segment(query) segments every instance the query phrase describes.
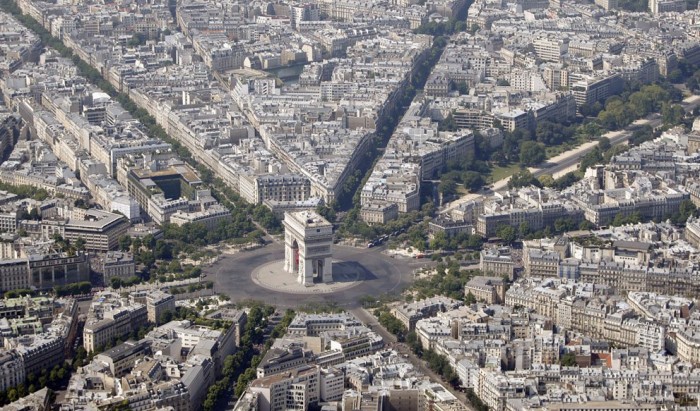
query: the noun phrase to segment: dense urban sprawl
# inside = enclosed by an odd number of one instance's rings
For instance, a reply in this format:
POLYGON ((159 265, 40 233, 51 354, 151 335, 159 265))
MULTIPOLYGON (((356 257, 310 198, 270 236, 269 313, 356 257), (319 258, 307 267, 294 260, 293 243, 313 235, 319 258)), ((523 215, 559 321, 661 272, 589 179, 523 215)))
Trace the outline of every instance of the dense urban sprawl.
POLYGON ((98 1, 0 0, 0 302, 0 405, 3 410, 266 411, 270 410, 381 411, 699 410, 700 397, 700 118, 700 11, 696 0, 458 0, 98 1), (402 278, 395 287, 350 301, 333 299, 391 272, 402 278), (284 242, 283 277, 260 280, 284 242), (229 256, 247 253, 257 266, 238 265, 229 256), (332 247, 340 249, 357 261, 334 260, 332 247), (300 286, 282 298, 297 273, 300 286))

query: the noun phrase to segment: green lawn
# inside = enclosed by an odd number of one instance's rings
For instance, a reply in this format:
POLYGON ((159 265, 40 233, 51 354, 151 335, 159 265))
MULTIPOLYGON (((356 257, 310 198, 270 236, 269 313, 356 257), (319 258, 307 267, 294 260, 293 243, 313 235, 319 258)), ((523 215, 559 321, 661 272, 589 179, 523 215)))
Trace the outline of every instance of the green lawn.
POLYGON ((546 149, 547 158, 549 159, 558 155, 562 153, 573 149, 577 147, 590 141, 589 139, 581 137, 555 146, 548 146, 544 149, 546 149))
POLYGON ((469 194, 468 188, 467 190, 464 185, 465 184, 457 184, 457 195, 460 197, 469 194))
POLYGON ((520 170, 520 164, 511 164, 504 167, 496 166, 492 168, 491 175, 491 183, 495 183, 495 182, 514 174, 520 170))
POLYGON ((554 146, 546 147, 546 154, 548 159, 556 156, 570 149, 562 145, 557 145, 559 146, 554 146))
MULTIPOLYGON (((546 147, 547 160, 569 150, 573 149, 589 141, 586 137, 581 137, 559 145, 546 147)), ((495 182, 519 172, 521 168, 517 162, 504 167, 494 166, 491 171, 491 176, 490 183, 495 183, 495 182)))

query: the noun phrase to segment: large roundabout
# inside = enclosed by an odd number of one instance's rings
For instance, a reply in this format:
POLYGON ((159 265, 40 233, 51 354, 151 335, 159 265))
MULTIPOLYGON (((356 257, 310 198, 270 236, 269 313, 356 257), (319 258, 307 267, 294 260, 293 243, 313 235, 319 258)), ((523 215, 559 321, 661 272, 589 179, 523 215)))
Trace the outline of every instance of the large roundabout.
POLYGON ((334 304, 347 308, 357 307, 360 297, 368 295, 379 296, 386 293, 399 293, 412 282, 415 270, 430 262, 405 258, 392 258, 382 253, 380 249, 364 249, 335 245, 333 249, 333 281, 325 284, 302 285, 297 282, 295 276, 283 270, 284 247, 280 244, 271 244, 257 250, 240 252, 232 255, 224 255, 218 262, 204 270, 205 280, 214 281, 216 293, 224 294, 235 300, 256 299, 282 307, 294 307, 309 304, 334 304))

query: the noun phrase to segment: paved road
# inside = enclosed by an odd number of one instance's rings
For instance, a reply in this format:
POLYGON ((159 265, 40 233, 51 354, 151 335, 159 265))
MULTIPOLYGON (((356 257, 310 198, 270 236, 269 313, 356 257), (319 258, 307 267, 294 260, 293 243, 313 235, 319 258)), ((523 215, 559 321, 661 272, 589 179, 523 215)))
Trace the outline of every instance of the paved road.
MULTIPOLYGON (((530 168, 534 176, 538 176, 548 174, 554 176, 568 170, 572 167, 577 165, 582 157, 590 152, 598 145, 597 141, 580 146, 578 150, 574 149, 574 151, 560 160, 551 159, 547 163, 552 164, 541 168, 530 168)), ((609 139, 612 146, 624 143, 633 135, 634 129, 645 126, 649 126, 654 128, 662 124, 662 120, 660 114, 651 114, 648 118, 636 121, 624 130, 609 132, 602 136, 609 139)))
POLYGON ((385 343, 396 343, 397 339, 394 334, 390 333, 387 329, 380 325, 376 318, 369 312, 365 308, 357 307, 350 310, 349 311, 354 315, 361 321, 366 325, 370 327, 373 331, 377 332, 383 339, 385 343))
MULTIPOLYGON (((572 155, 567 158, 544 170, 537 170, 534 174, 537 176, 544 174, 552 174, 554 178, 558 178, 570 171, 575 171, 579 158, 593 149, 595 145, 585 150, 582 154, 576 156, 572 155)), ((621 131, 610 132, 604 135, 609 138, 612 146, 624 143, 632 136, 633 132, 629 127, 621 131)), ((653 128, 660 126, 663 122, 661 115, 655 112, 644 119, 635 121, 631 127, 635 128, 648 125, 653 128)), ((700 103, 700 96, 694 95, 683 100, 681 104, 688 113, 692 112, 700 103)))
POLYGON ((227 295, 234 300, 252 299, 263 300, 282 308, 295 307, 312 303, 333 303, 349 309, 357 307, 359 298, 366 295, 379 296, 386 293, 400 294, 413 280, 413 271, 426 265, 432 264, 431 261, 402 258, 392 258, 382 253, 383 248, 362 249, 337 245, 333 247, 334 259, 354 263, 363 274, 364 280, 355 286, 330 294, 310 294, 298 295, 269 290, 256 284, 251 278, 251 274, 254 269, 269 262, 284 259, 284 249, 282 244, 271 244, 259 249, 221 257, 218 262, 210 267, 203 268, 203 274, 206 280, 214 281, 214 292, 227 295))
POLYGON ((418 371, 428 377, 433 381, 441 382, 449 391, 471 410, 473 409, 467 399, 466 394, 454 389, 447 383, 443 381, 441 376, 432 371, 428 366, 426 362, 416 356, 407 344, 397 342, 395 336, 378 323, 377 319, 366 310, 360 307, 350 310, 358 319, 369 326, 382 337, 389 347, 395 350, 401 355, 405 357, 418 371))

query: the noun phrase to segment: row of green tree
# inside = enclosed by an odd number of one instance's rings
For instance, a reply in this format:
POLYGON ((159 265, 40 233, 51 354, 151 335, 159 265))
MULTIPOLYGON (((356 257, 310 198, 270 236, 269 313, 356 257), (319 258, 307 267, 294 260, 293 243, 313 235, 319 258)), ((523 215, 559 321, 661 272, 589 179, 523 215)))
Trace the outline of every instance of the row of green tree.
POLYGON ((528 240, 552 237, 554 235, 576 230, 590 230, 595 226, 587 220, 577 221, 570 217, 562 217, 555 220, 553 224, 544 227, 538 230, 532 230, 527 222, 523 222, 517 228, 509 225, 503 224, 498 226, 496 232, 496 236, 504 242, 509 244, 518 239, 528 240))
POLYGON ((464 287, 466 283, 476 276, 481 275, 478 270, 472 270, 462 269, 458 260, 447 257, 436 266, 436 274, 428 277, 418 279, 411 285, 410 289, 415 295, 415 299, 420 299, 429 298, 437 295, 441 295, 460 300, 464 298, 464 287))
POLYGON ((558 190, 562 190, 569 187, 582 178, 585 172, 589 167, 600 164, 603 165, 609 163, 612 157, 628 149, 624 145, 612 146, 608 138, 602 136, 594 148, 582 157, 577 171, 568 173, 558 179, 554 179, 551 175, 543 175, 537 178, 527 169, 523 168, 518 172, 512 175, 507 185, 509 189, 531 186, 553 188, 558 190))
POLYGON ((545 147, 572 144, 576 141, 581 142, 585 141, 600 134, 600 129, 592 121, 585 121, 579 124, 573 123, 544 120, 538 122, 534 128, 519 128, 512 131, 504 131, 504 139, 502 145, 494 147, 480 135, 477 135, 475 141, 476 159, 489 162, 501 166, 505 166, 509 164, 518 163, 525 167, 534 166, 543 162, 547 155, 545 147))
POLYGON ((13 289, 15 290, 10 290, 3 293, 3 298, 7 299, 12 298, 16 298, 26 296, 34 297, 33 296, 37 295, 37 291, 28 289, 13 289))
POLYGON ((643 118, 652 113, 661 112, 664 123, 669 125, 678 124, 685 114, 684 110, 681 105, 675 103, 680 101, 682 97, 681 92, 668 83, 646 85, 628 95, 615 96, 606 100, 604 109, 597 114, 597 121, 600 126, 608 130, 618 130, 627 126, 637 119, 643 118))
POLYGON ((73 283, 62 286, 58 286, 54 287, 54 292, 58 297, 67 296, 82 295, 91 293, 92 288, 92 284, 89 282, 79 282, 77 283, 73 283))
POLYGON ((472 388, 468 388, 466 393, 467 399, 471 404, 473 408, 477 411, 489 411, 490 409, 476 394, 472 388))
POLYGON ((205 281, 207 282, 202 282, 190 284, 186 287, 173 287, 169 289, 169 292, 174 295, 188 293, 193 293, 205 289, 213 289, 213 282, 209 281, 205 281))
POLYGON ((374 314, 378 321, 383 327, 396 336, 398 341, 400 342, 404 341, 407 333, 407 330, 404 324, 389 311, 386 307, 375 309, 374 314))
POLYGON ((438 190, 444 197, 448 198, 457 194, 459 184, 463 185, 468 191, 475 192, 481 189, 487 182, 486 177, 491 171, 489 166, 486 162, 474 159, 472 156, 461 159, 448 162, 444 171, 440 176, 440 182, 438 186, 438 190))
POLYGON ((227 356, 224 362, 222 377, 210 387, 203 405, 203 411, 212 411, 218 409, 223 409, 233 394, 237 397, 243 394, 248 385, 256 376, 256 368, 266 351, 271 345, 272 340, 283 335, 294 317, 294 311, 288 310, 282 320, 273 330, 262 351, 258 352, 256 348, 263 343, 263 332, 268 323, 268 319, 274 312, 274 307, 257 304, 250 309, 244 333, 241 339, 241 345, 235 354, 227 356))
POLYGON ((475 156, 448 163, 440 176, 439 192, 448 198, 457 194, 459 184, 463 185, 468 191, 477 192, 488 182, 487 177, 491 172, 494 165, 504 167, 510 164, 518 163, 523 167, 537 166, 547 159, 546 147, 564 144, 572 144, 574 140, 582 142, 600 133, 599 129, 591 122, 587 122, 581 125, 571 124, 564 124, 543 120, 538 123, 534 130, 517 129, 512 132, 504 131, 504 140, 502 145, 495 147, 479 133, 475 132, 475 156))
MULTIPOLYGON (((141 238, 138 237, 132 238, 126 235, 119 238, 119 248, 123 251, 128 251, 132 252, 136 263, 142 265, 142 270, 139 277, 142 281, 147 281, 156 278, 150 274, 155 267, 157 276, 162 276, 167 273, 172 273, 171 277, 174 279, 182 279, 198 277, 201 273, 201 269, 190 265, 182 267, 175 257, 181 253, 188 254, 197 250, 196 247, 183 241, 176 239, 156 239, 153 235, 149 234, 141 238)), ((200 224, 194 224, 195 227, 200 224)))
POLYGON ((44 368, 38 376, 33 373, 28 374, 25 382, 13 387, 9 388, 5 391, 0 391, 0 406, 4 406, 25 396, 47 387, 52 391, 55 391, 65 387, 71 374, 71 367, 69 363, 65 362, 60 365, 56 365, 51 369, 44 368))
POLYGON ((123 279, 119 277, 113 277, 110 279, 109 286, 115 290, 119 289, 123 287, 127 288, 141 283, 142 282, 142 278, 138 276, 131 276, 131 277, 123 279))
MULTIPOLYGON (((256 219, 263 228, 273 233, 281 231, 281 223, 264 205, 252 205, 241 199, 239 195, 234 195, 231 189, 220 179, 214 178, 213 173, 200 162, 195 159, 186 147, 176 140, 170 137, 165 131, 146 110, 139 108, 127 94, 118 92, 109 82, 105 80, 100 72, 76 55, 58 39, 54 37, 44 27, 31 17, 23 14, 12 0, 0 0, 0 7, 14 16, 27 27, 38 35, 44 44, 57 50, 63 57, 70 58, 79 70, 80 74, 119 102, 122 106, 126 110, 140 122, 150 137, 159 139, 170 144, 180 157, 194 167, 199 173, 205 183, 211 186, 214 195, 232 211, 234 221, 240 221, 241 217, 256 219), (230 201, 221 201, 226 197, 230 201)), ((252 232, 254 228, 248 227, 252 232)), ((230 231, 226 231, 229 236, 230 231)))
POLYGON ((179 242, 181 248, 191 248, 193 251, 204 246, 219 243, 219 242, 233 239, 244 238, 252 233, 258 238, 251 238, 251 240, 256 240, 260 238, 261 232, 255 232, 256 228, 248 216, 241 213, 236 213, 231 220, 223 221, 212 229, 208 229, 203 223, 187 223, 180 226, 173 224, 164 224, 162 228, 164 232, 164 238, 172 242, 179 242))
POLYGON ((434 372, 442 377, 444 381, 455 387, 461 386, 459 377, 447 358, 443 355, 439 354, 432 350, 424 348, 415 331, 412 331, 407 334, 406 339, 407 344, 418 357, 425 361, 429 368, 434 372))
POLYGON ((388 222, 382 225, 369 225, 360 219, 360 204, 355 206, 345 214, 342 223, 336 233, 342 236, 347 235, 357 236, 370 240, 385 235, 390 235, 396 233, 401 232, 401 238, 406 238, 417 239, 416 243, 423 243, 422 249, 425 249, 425 242, 427 238, 426 231, 427 225, 422 223, 426 217, 433 215, 434 211, 434 203, 427 197, 422 199, 423 206, 420 211, 414 211, 406 213, 401 213, 397 219, 388 222))
POLYGON ((151 280, 156 279, 162 283, 188 279, 201 277, 202 270, 199 266, 195 266, 187 264, 183 267, 178 260, 174 259, 166 265, 161 263, 156 272, 157 276, 152 276, 151 280))
POLYGON ((136 263, 142 265, 143 269, 138 275, 126 280, 113 280, 111 284, 113 288, 124 287, 136 284, 143 281, 153 281, 157 279, 162 282, 180 280, 199 277, 203 271, 200 267, 189 264, 182 266, 176 256, 183 254, 190 256, 201 251, 191 243, 195 235, 190 233, 203 233, 207 231, 202 229, 201 224, 186 224, 181 227, 168 224, 164 225, 164 229, 168 234, 163 237, 167 239, 157 239, 152 235, 147 235, 142 238, 136 237, 132 238, 127 235, 120 237, 118 242, 120 250, 132 252, 136 263))
POLYGON ((448 238, 444 231, 440 231, 433 234, 433 237, 430 241, 430 249, 435 250, 441 250, 452 251, 460 249, 479 250, 483 244, 484 238, 476 234, 470 234, 466 232, 461 232, 448 238))
POLYGON ((17 195, 19 199, 29 198, 33 199, 37 201, 42 201, 48 198, 49 194, 46 190, 26 185, 14 185, 6 183, 0 182, 0 190, 5 191, 17 195))
POLYGON ((232 212, 234 221, 240 221, 241 216, 237 215, 249 216, 270 234, 279 234, 282 230, 282 226, 281 222, 272 212, 269 208, 262 204, 255 205, 246 201, 221 179, 214 176, 210 170, 200 166, 201 170, 199 170, 203 181, 211 185, 213 189, 212 193, 216 199, 227 207, 232 212))
POLYGON ((689 91, 694 92, 698 91, 700 88, 700 66, 691 63, 684 59, 678 61, 677 66, 670 71, 668 77, 669 81, 675 84, 685 84, 689 91))

